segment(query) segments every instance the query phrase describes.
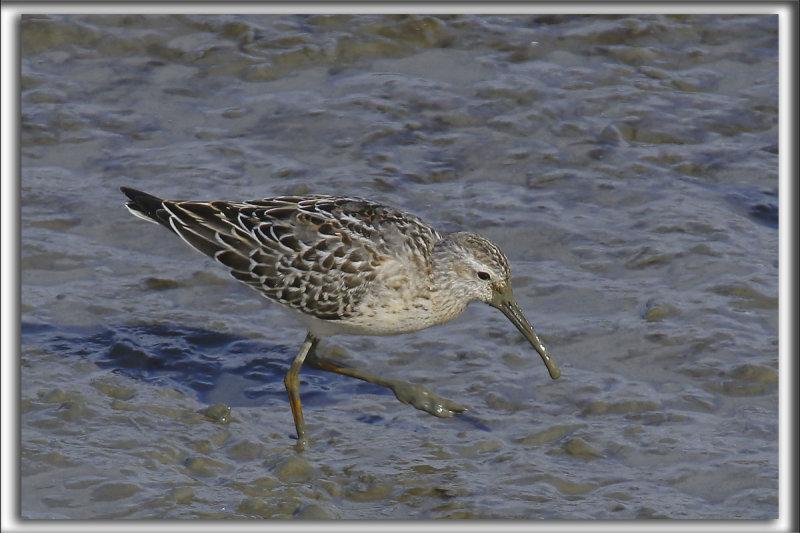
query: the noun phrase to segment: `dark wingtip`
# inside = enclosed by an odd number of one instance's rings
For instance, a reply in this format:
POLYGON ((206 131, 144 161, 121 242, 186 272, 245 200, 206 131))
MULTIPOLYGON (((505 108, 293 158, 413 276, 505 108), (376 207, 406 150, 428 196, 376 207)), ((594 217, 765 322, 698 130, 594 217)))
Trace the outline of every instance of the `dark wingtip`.
POLYGON ((139 190, 124 186, 121 186, 120 189, 131 201, 138 203, 141 201, 147 203, 151 203, 155 201, 160 202, 164 201, 162 199, 139 190))
POLYGON ((159 216, 159 211, 163 209, 163 199, 129 187, 123 186, 119 189, 131 200, 125 205, 138 216, 160 223, 165 223, 164 217, 159 216))

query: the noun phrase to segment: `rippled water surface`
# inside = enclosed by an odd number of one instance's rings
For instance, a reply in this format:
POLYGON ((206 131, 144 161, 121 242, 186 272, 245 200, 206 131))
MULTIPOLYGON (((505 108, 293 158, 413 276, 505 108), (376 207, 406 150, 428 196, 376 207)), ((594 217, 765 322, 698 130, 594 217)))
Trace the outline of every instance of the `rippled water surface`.
POLYGON ((776 518, 778 510, 778 119, 777 16, 125 16, 26 16, 21 23, 21 258, 22 302, 21 407, 21 508, 25 518, 522 518, 527 519, 776 518), (303 339, 304 329, 162 228, 134 219, 123 207, 122 184, 169 198, 241 200, 288 193, 317 192, 369 197, 414 212, 443 231, 478 230, 499 244, 511 259, 516 298, 562 368, 563 378, 552 382, 538 356, 498 311, 476 303, 451 324, 399 337, 333 337, 323 342, 323 354, 381 375, 420 384, 469 408, 467 415, 441 420, 405 405, 381 388, 310 368, 300 373, 310 448, 298 454, 282 377, 303 339))

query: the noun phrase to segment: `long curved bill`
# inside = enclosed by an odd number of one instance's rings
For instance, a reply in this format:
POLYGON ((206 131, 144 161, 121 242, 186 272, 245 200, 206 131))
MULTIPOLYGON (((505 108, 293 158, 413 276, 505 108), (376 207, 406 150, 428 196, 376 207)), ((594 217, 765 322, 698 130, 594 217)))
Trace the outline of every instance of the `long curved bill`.
POLYGON ((512 290, 509 285, 504 291, 495 293, 490 305, 499 309, 518 329, 540 355, 549 372, 551 379, 558 379, 562 373, 533 328, 517 305, 513 296, 512 290))

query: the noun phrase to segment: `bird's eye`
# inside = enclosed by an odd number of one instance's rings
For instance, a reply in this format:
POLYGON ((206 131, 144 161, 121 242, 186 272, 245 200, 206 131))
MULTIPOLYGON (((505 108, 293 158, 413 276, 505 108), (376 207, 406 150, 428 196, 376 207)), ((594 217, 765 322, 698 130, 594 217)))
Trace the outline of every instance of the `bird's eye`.
POLYGON ((480 280, 487 281, 491 279, 491 277, 489 273, 482 271, 481 271, 477 273, 477 275, 480 280))

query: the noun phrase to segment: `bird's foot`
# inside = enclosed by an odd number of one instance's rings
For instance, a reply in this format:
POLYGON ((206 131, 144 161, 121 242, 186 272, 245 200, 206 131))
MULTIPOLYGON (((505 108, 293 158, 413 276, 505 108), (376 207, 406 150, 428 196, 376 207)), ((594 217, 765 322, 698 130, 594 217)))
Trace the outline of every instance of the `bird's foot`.
POLYGON ((387 385, 394 393, 399 400, 416 408, 438 417, 445 418, 449 418, 468 409, 455 402, 437 395, 425 387, 397 380, 387 380, 387 385))

